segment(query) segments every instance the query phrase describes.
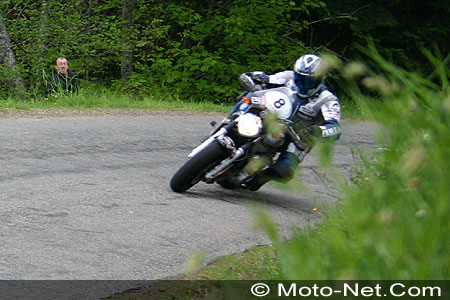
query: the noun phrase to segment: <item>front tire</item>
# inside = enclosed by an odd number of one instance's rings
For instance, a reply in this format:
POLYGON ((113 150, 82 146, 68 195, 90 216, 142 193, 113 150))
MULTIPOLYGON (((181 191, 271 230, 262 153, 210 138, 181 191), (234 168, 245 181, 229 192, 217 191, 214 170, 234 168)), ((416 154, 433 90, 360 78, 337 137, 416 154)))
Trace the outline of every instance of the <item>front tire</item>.
POLYGON ((203 176, 214 166, 228 155, 228 151, 216 140, 187 161, 173 176, 170 183, 171 189, 175 192, 180 193, 184 192, 203 179, 203 176))

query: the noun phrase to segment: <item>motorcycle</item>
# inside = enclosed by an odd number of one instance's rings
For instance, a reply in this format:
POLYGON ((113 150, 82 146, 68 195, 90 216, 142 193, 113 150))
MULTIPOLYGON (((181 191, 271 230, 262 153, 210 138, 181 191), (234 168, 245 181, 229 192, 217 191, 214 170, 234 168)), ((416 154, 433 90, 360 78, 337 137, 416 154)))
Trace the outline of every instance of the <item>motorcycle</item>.
POLYGON ((297 124, 288 119, 296 110, 293 91, 286 87, 266 88, 252 79, 251 74, 242 74, 240 79, 249 92, 241 97, 242 101, 239 109, 212 131, 209 137, 198 146, 188 155, 189 159, 173 176, 170 183, 171 189, 175 192, 182 193, 201 181, 209 184, 216 183, 227 189, 246 188, 246 183, 250 182, 256 175, 271 165, 275 161, 286 138, 290 138, 302 152, 305 156, 312 147, 308 132, 303 128, 296 128, 297 124))

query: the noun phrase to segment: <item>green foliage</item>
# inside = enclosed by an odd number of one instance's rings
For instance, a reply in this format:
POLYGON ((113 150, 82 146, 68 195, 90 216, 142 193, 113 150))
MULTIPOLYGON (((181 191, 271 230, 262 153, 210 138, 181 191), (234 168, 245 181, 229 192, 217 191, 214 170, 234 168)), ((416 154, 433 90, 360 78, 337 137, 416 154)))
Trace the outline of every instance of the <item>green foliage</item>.
POLYGON ((240 92, 237 77, 241 72, 256 69, 263 69, 270 72, 288 68, 298 56, 308 51, 298 36, 307 26, 302 19, 312 11, 323 6, 322 1, 265 1, 257 0, 223 1, 153 1, 135 0, 133 29, 124 31, 121 15, 123 2, 118 0, 100 1, 87 0, 65 1, 25 1, 0 2, 0 9, 5 12, 5 18, 22 77, 29 89, 43 92, 45 88, 41 78, 42 70, 52 69, 57 56, 65 56, 69 59, 70 67, 86 80, 104 82, 113 81, 114 86, 125 91, 132 90, 147 93, 156 89, 176 94, 183 98, 200 101, 211 100, 217 103, 227 103, 240 92), (124 83, 120 79, 121 52, 132 47, 134 55, 134 72, 130 81, 124 83), (128 39, 123 39, 125 33, 128 39))
POLYGON ((68 2, 64 1, 21 1, 1 2, 1 10, 8 13, 7 25, 14 48, 20 70, 29 90, 39 89, 43 94, 45 88, 41 79, 42 70, 52 70, 57 56, 66 56, 69 60, 70 68, 79 72, 81 76, 87 79, 92 79, 96 77, 108 77, 107 68, 110 64, 116 64, 120 63, 118 54, 120 49, 118 30, 120 23, 116 22, 117 15, 106 15, 106 8, 101 5, 97 6, 95 12, 91 6, 80 0, 68 2))
POLYGON ((255 69, 263 69, 269 72, 287 68, 286 64, 292 63, 298 55, 307 51, 302 42, 294 37, 306 27, 298 21, 307 10, 317 6, 317 1, 297 6, 293 1, 254 1, 234 1, 231 5, 225 1, 206 2, 202 1, 192 1, 184 3, 164 3, 152 12, 167 30, 167 40, 152 53, 148 54, 144 72, 136 76, 146 78, 143 84, 173 91, 185 98, 204 100, 208 99, 221 103, 232 100, 240 90, 236 78, 243 72, 255 69))
MULTIPOLYGON (((382 124, 389 135, 383 134, 380 143, 384 150, 362 154, 361 165, 357 174, 353 179, 353 184, 345 184, 342 199, 335 209, 331 210, 317 226, 299 231, 291 241, 281 246, 278 251, 282 267, 282 277, 286 279, 395 279, 399 280, 450 279, 450 246, 447 239, 450 234, 449 214, 450 210, 448 180, 450 176, 450 162, 447 157, 450 144, 450 92, 448 81, 450 74, 448 68, 438 71, 442 85, 438 85, 416 74, 401 69, 387 62, 372 46, 370 51, 372 59, 384 70, 386 76, 377 75, 366 68, 364 73, 358 73, 364 84, 376 90, 384 100, 378 111, 371 111, 364 109, 372 99, 366 98, 352 85, 353 96, 358 99, 363 111, 370 113, 369 117, 382 124)), ((433 58, 434 65, 441 65, 433 58)))
MULTIPOLYGON (((270 73, 290 68, 298 57, 307 52, 332 52, 351 59, 360 54, 354 44, 360 44, 372 35, 375 44, 389 60, 409 70, 419 71, 429 76, 432 71, 423 61, 422 49, 435 45, 446 56, 449 52, 448 39, 450 27, 450 8, 447 0, 438 0, 431 3, 405 0, 391 1, 364 1, 360 0, 342 1, 309 0, 289 1, 237 0, 179 1, 134 0, 133 26, 127 29, 121 15, 124 3, 120 0, 76 0, 72 1, 52 0, 0 1, 0 9, 9 33, 17 62, 18 71, 30 94, 44 93, 45 85, 41 79, 42 70, 52 70, 56 57, 62 55, 68 57, 71 69, 79 73, 79 77, 127 92, 131 91, 146 95, 156 90, 174 94, 184 99, 222 103, 232 102, 241 89, 237 79, 240 73, 255 70, 263 70, 270 73), (122 53, 133 51, 133 73, 130 81, 121 78, 122 53)), ((2 81, 12 76, 11 71, 1 69, 0 74, 2 81)), ((335 86, 338 77, 331 77, 329 82, 334 90, 343 95, 335 86)), ((12 92, 0 87, 0 95, 9 96, 12 92)))

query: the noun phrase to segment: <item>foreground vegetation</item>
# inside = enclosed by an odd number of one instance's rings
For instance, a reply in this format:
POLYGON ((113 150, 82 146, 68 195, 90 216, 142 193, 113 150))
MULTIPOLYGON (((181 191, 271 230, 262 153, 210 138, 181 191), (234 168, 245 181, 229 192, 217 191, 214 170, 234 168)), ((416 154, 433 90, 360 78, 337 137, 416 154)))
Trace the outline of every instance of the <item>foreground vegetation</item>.
POLYGON ((379 143, 383 150, 375 153, 362 152, 360 169, 353 179, 353 184, 342 183, 342 200, 337 207, 329 212, 318 226, 301 231, 289 243, 281 245, 278 251, 280 260, 282 278, 291 279, 399 279, 403 280, 450 279, 450 247, 448 240, 450 233, 450 209, 448 180, 450 176, 450 161, 447 156, 450 145, 450 107, 449 70, 429 53, 426 53, 436 69, 436 79, 432 81, 402 70, 387 62, 374 51, 373 60, 384 69, 386 76, 376 75, 361 66, 362 83, 380 94, 384 98, 382 110, 368 110, 368 101, 354 84, 350 89, 367 117, 383 124, 388 134, 380 135, 379 143))

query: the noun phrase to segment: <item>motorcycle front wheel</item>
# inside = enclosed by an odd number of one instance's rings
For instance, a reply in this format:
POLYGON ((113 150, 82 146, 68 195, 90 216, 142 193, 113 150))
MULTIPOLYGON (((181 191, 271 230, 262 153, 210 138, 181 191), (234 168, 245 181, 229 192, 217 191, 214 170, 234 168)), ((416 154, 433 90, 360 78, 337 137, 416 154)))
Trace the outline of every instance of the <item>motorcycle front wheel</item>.
POLYGON ((211 169, 228 156, 228 151, 224 147, 220 145, 218 141, 213 141, 211 144, 191 158, 175 173, 170 182, 171 189, 175 192, 180 193, 184 192, 203 179, 204 175, 211 169))

